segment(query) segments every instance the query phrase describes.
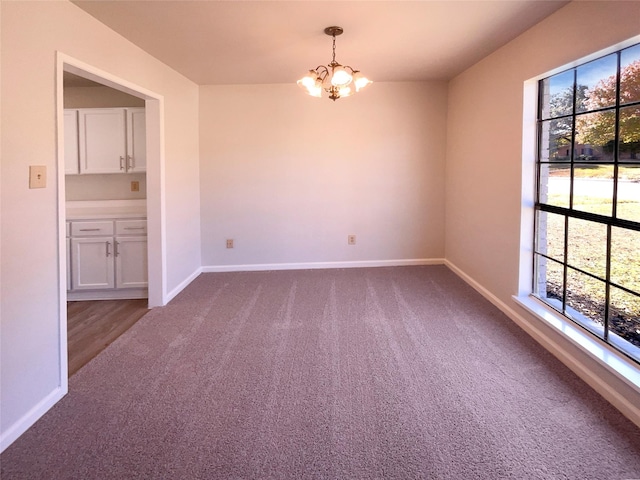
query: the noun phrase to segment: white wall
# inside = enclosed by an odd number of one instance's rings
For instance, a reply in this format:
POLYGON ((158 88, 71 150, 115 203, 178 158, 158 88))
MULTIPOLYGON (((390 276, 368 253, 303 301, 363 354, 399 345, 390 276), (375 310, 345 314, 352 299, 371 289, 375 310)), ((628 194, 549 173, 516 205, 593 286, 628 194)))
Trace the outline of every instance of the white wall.
MULTIPOLYGON (((446 220, 446 258, 455 268, 478 286, 500 306, 524 319, 581 362, 590 363, 569 344, 519 308, 512 298, 519 290, 521 196, 523 171, 523 88, 527 80, 640 34, 640 2, 572 2, 452 80, 449 89, 447 145, 446 220)), ((612 378, 605 378, 603 382, 610 382, 611 391, 617 390, 640 406, 640 396, 612 378)), ((532 192, 533 172, 524 172, 528 183, 525 188, 532 192)), ((603 370, 591 362, 588 370, 594 372, 603 370)), ((523 238, 521 243, 531 246, 531 238, 523 238)))
POLYGON ((295 264, 301 266, 316 262, 351 262, 442 259, 444 254, 444 158, 447 92, 445 82, 422 83, 375 83, 357 95, 334 102, 305 95, 296 85, 203 86, 200 92, 200 126, 202 230, 202 257, 204 267, 214 268, 295 264), (347 246, 348 234, 357 234, 356 246, 347 246), (226 238, 235 239, 235 249, 226 249, 226 238))
POLYGON ((60 348, 59 337, 67 334, 59 329, 58 242, 56 164, 56 50, 162 96, 164 100, 165 195, 167 204, 166 213, 166 290, 173 290, 200 267, 200 250, 198 172, 198 87, 121 37, 69 2, 63 1, 43 2, 1 2, 1 123, 2 142, 1 189, 1 276, 0 431, 3 446, 63 393, 65 382, 59 375, 60 348), (48 188, 33 190, 28 189, 28 167, 33 164, 46 165, 48 174, 48 188))

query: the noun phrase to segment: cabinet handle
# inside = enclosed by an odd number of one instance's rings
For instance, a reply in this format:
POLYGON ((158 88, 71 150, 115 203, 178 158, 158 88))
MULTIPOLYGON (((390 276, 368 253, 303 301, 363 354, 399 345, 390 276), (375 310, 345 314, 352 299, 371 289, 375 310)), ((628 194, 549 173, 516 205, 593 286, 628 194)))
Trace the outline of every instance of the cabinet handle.
POLYGON ((119 247, 119 242, 117 241, 115 241, 115 253, 114 251, 115 257, 119 256, 118 245, 119 247))
POLYGON ((134 168, 134 160, 132 156, 131 155, 127 155, 127 170, 133 170, 134 168))
POLYGON ((100 231, 100 228, 86 228, 82 229, 82 228, 78 230, 82 232, 96 231, 100 231))
POLYGON ((124 157, 122 156, 118 157, 120 158, 120 170, 124 170, 124 166, 123 161, 124 163, 124 157))
POLYGON ((106 256, 109 257, 111 253, 110 250, 110 242, 108 241, 106 241, 106 256))
POLYGON ((141 230, 145 229, 145 227, 124 227, 124 230, 141 230))

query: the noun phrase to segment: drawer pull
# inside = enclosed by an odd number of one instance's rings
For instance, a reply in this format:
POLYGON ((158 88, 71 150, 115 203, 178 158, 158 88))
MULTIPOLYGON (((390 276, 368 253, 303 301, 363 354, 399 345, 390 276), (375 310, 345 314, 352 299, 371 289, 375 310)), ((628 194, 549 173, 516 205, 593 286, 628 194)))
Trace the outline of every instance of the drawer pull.
POLYGON ((119 249, 118 251, 119 242, 115 241, 114 245, 115 247, 115 257, 118 257, 119 255, 119 249))
POLYGON ((82 229, 82 228, 78 230, 84 232, 95 231, 99 231, 102 229, 98 228, 86 228, 82 229))
POLYGON ((106 256, 109 257, 111 253, 110 250, 110 242, 108 241, 106 241, 106 256))
POLYGON ((141 227, 143 226, 139 227, 124 227, 124 230, 141 230, 145 229, 145 227, 141 227))

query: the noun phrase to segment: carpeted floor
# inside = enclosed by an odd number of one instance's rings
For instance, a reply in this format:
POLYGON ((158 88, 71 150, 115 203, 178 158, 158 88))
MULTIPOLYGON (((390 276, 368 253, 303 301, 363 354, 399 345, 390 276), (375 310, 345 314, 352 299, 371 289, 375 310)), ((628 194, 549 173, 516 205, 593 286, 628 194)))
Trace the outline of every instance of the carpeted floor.
POLYGON ((640 479, 640 431, 446 267, 432 266, 359 269, 203 274, 165 308, 156 308, 72 378, 68 395, 0 456, 2 479, 215 479, 219 478, 444 479, 640 479))

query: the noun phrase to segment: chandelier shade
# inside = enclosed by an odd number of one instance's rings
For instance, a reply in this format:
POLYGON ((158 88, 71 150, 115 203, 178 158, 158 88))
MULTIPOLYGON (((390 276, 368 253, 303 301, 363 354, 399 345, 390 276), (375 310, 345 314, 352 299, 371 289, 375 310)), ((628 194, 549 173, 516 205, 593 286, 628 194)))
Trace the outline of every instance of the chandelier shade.
POLYGON ((318 98, 322 97, 323 91, 329 94, 329 98, 334 101, 339 98, 350 96, 373 82, 366 78, 360 71, 356 70, 349 66, 344 66, 338 63, 335 58, 336 42, 336 36, 343 34, 343 29, 337 26, 325 27, 324 33, 333 37, 333 52, 332 61, 327 65, 321 65, 308 71, 306 75, 297 81, 298 86, 304 90, 307 94, 318 98))

